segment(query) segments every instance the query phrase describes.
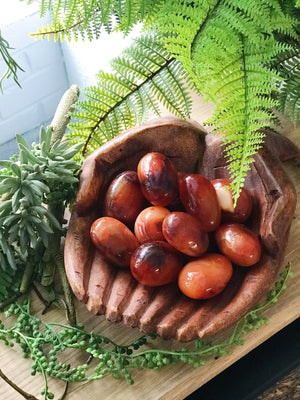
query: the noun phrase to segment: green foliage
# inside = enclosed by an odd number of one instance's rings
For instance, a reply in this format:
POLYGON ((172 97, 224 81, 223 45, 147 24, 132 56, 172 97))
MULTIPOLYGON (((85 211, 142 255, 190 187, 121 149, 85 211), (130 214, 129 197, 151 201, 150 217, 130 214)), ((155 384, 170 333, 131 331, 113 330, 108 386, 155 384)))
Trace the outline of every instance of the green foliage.
POLYGON ((77 189, 79 165, 71 160, 79 149, 81 145, 70 147, 68 141, 51 143, 52 128, 45 129, 42 127, 40 133, 40 143, 30 148, 21 136, 16 136, 20 152, 9 161, 0 161, 0 165, 3 169, 0 172, 0 255, 1 269, 11 275, 13 271, 24 271, 29 264, 31 269, 37 270, 39 265, 46 262, 43 258, 43 254, 53 240, 53 235, 56 230, 62 233, 61 221, 57 220, 56 215, 51 212, 51 207, 56 204, 63 204, 65 208, 69 202, 73 200, 77 189))
MULTIPOLYGON (((21 280, 21 274, 18 274, 15 270, 8 268, 10 269, 4 270, 0 269, 0 309, 2 305, 2 304, 6 302, 6 300, 10 298, 13 301, 14 296, 16 296, 19 290, 19 288, 21 280)), ((4 256, 0 255, 0 263, 2 264, 3 262, 2 257, 4 256)))
POLYGON ((98 85, 83 89, 86 99, 77 103, 77 110, 72 116, 79 121, 74 121, 69 124, 71 131, 68 135, 72 142, 86 142, 82 152, 84 157, 105 142, 132 126, 140 124, 146 120, 150 111, 160 116, 159 102, 176 115, 182 118, 188 117, 191 110, 191 102, 185 82, 186 74, 179 62, 170 57, 153 34, 149 33, 138 38, 120 57, 114 58, 111 62, 113 73, 98 72, 98 85))
POLYGON ((265 51, 265 62, 272 58, 274 53, 279 50, 275 43, 271 40, 265 40, 261 42, 259 47, 252 44, 244 37, 241 55, 237 55, 237 59, 227 68, 220 72, 222 77, 224 77, 223 82, 219 82, 219 87, 215 89, 214 93, 219 96, 214 113, 210 120, 214 127, 222 133, 226 133, 224 137, 225 153, 228 159, 228 166, 231 178, 234 182, 234 191, 238 196, 248 170, 250 169, 250 164, 254 161, 253 156, 259 149, 263 143, 264 137, 259 129, 265 126, 269 126, 273 116, 271 109, 277 104, 271 97, 272 90, 275 90, 278 77, 276 73, 270 70, 264 63, 260 63, 257 59, 256 52, 261 51, 265 51))
POLYGON ((154 14, 158 8, 161 1, 157 0, 45 0, 41 2, 40 11, 41 16, 51 9, 52 15, 52 23, 39 29, 37 33, 31 34, 36 38, 46 38, 51 39, 52 35, 56 39, 64 40, 64 38, 77 40, 79 38, 91 40, 100 36, 102 27, 109 32, 113 29, 121 31, 126 34, 131 30, 134 25, 141 21, 147 16, 154 14))
POLYGON ((280 72, 284 79, 280 87, 279 88, 279 92, 277 97, 279 102, 279 106, 278 108, 281 113, 288 115, 295 124, 299 121, 300 117, 300 46, 297 54, 292 53, 283 60, 280 65, 280 72))
POLYGON ((109 374, 116 378, 124 378, 132 385, 131 369, 160 369, 179 362, 188 364, 195 368, 205 365, 206 360, 212 357, 218 357, 231 353, 234 346, 243 344, 245 335, 252 330, 258 329, 261 325, 266 323, 267 319, 261 315, 262 311, 278 300, 280 295, 286 287, 286 282, 290 272, 290 266, 288 265, 271 291, 266 301, 247 313, 234 327, 231 334, 223 342, 211 343, 200 340, 194 341, 194 347, 190 349, 184 348, 177 350, 163 350, 155 347, 154 336, 141 336, 128 345, 121 345, 117 344, 107 337, 84 329, 83 325, 71 326, 55 323, 46 323, 32 315, 30 311, 30 302, 27 298, 23 304, 13 303, 6 312, 6 316, 16 315, 16 321, 10 328, 6 328, 0 320, 0 338, 6 345, 11 346, 17 344, 21 347, 24 357, 32 358, 32 374, 42 373, 44 380, 44 387, 42 391, 45 400, 54 396, 49 390, 47 377, 49 376, 67 382, 85 382, 100 379, 109 374), (73 367, 63 362, 64 352, 68 349, 74 349, 87 353, 94 358, 91 364, 87 362, 73 367))
POLYGON ((278 88, 278 92, 276 97, 279 103, 278 109, 282 113, 288 115, 295 124, 299 121, 300 117, 300 44, 299 40, 300 34, 300 9, 295 8, 294 1, 292 0, 286 0, 282 2, 282 6, 288 14, 295 17, 297 24, 295 27, 296 31, 296 38, 287 37, 286 35, 278 34, 276 36, 277 40, 282 43, 288 43, 289 49, 279 54, 272 65, 279 73, 282 79, 278 88))
MULTIPOLYGON (((151 37, 148 52, 141 51, 137 43, 129 48, 123 55, 112 62, 113 74, 99 72, 97 85, 84 89, 87 100, 78 103, 79 111, 75 116, 81 120, 71 124, 71 137, 73 141, 85 140, 84 155, 130 126, 143 122, 151 110, 158 114, 158 101, 162 101, 169 110, 182 118, 188 116, 185 105, 187 97, 184 81, 190 80, 197 91, 215 104, 215 112, 209 121, 219 133, 224 134, 224 144, 236 201, 255 154, 265 140, 260 130, 275 120, 273 113, 274 108, 289 114, 295 123, 299 115, 299 15, 295 0, 200 0, 192 2, 188 0, 162 0, 158 2, 133 0, 101 2, 95 1, 72 0, 70 1, 43 1, 41 8, 42 14, 52 5, 54 29, 57 39, 59 31, 68 35, 98 37, 102 26, 111 29, 113 16, 116 16, 116 28, 126 33, 139 21, 143 20, 147 29, 154 28, 158 34, 151 37), (282 59, 287 52, 294 54, 288 59, 282 59), (102 16, 94 20, 94 15, 102 16)), ((46 36, 47 27, 41 36, 46 36)))
POLYGON ((224 135, 224 144, 236 200, 243 185, 245 177, 253 160, 253 156, 260 148, 265 138, 259 129, 268 126, 274 120, 273 109, 277 107, 281 110, 289 113, 294 120, 298 119, 299 107, 299 73, 298 50, 299 24, 293 0, 283 3, 279 0, 266 0, 259 2, 255 0, 225 0, 203 0, 199 2, 164 0, 156 11, 155 18, 151 19, 151 15, 146 16, 147 26, 152 25, 159 35, 143 36, 121 56, 112 61, 113 73, 99 72, 97 85, 82 90, 88 99, 78 103, 78 111, 75 115, 78 120, 70 125, 71 130, 70 137, 73 141, 85 141, 83 156, 132 125, 142 123, 147 117, 149 110, 159 115, 158 101, 163 103, 170 111, 182 118, 189 116, 190 106, 185 82, 192 82, 194 89, 216 105, 215 111, 208 123, 212 124, 216 130, 224 135), (288 52, 293 52, 293 58, 284 62, 281 57, 288 52), (149 42, 145 47, 145 37, 149 42), (274 93, 279 93, 276 99, 274 93), (144 50, 140 51, 143 43, 144 50))
POLYGON ((233 191, 237 199, 254 155, 262 145, 263 139, 260 128, 269 126, 273 118, 272 109, 278 104, 270 96, 276 89, 281 76, 269 66, 279 54, 288 49, 288 45, 281 43, 274 37, 276 32, 296 39, 296 20, 283 12, 278 1, 238 1, 234 0, 218 1, 209 0, 198 2, 167 0, 156 19, 155 27, 163 36, 163 42, 170 53, 179 60, 192 79, 199 92, 203 94, 216 105, 214 113, 209 121, 224 137, 225 153, 228 159, 230 175, 233 182, 233 191))
POLYGON ((17 73, 18 75, 18 71, 24 71, 11 56, 9 50, 13 49, 9 46, 9 44, 2 36, 0 30, 0 55, 6 65, 6 71, 0 77, 0 91, 3 92, 2 84, 4 79, 8 79, 12 76, 15 82, 19 87, 20 86, 20 82, 19 84, 17 73))
MULTIPOLYGON (((155 29, 137 39, 122 55, 112 60, 112 73, 99 72, 97 85, 82 90, 87 98, 78 102, 70 128, 69 138, 73 146, 67 141, 51 143, 51 130, 41 129, 40 143, 29 147, 22 137, 17 136, 20 153, 10 160, 1 162, 0 181, 0 304, 18 294, 26 271, 40 277, 51 259, 61 259, 58 250, 63 230, 62 212, 74 198, 78 185, 79 165, 73 159, 80 160, 100 145, 125 130, 146 120, 150 112, 160 116, 160 103, 180 118, 187 118, 192 110, 187 84, 215 104, 215 111, 210 121, 219 132, 224 134, 225 148, 237 197, 254 154, 264 141, 259 128, 270 124, 273 117, 272 109, 277 106, 290 114, 295 121, 299 116, 299 20, 295 7, 300 5, 299 0, 202 0, 197 1, 179 0, 41 0, 41 15, 52 9, 52 24, 41 29, 37 36, 58 39, 98 38, 102 28, 110 32, 114 28, 127 34, 136 23, 143 20, 148 28, 155 29), (81 157, 76 156, 81 141, 85 143, 81 157)), ((83 382, 99 379, 108 374, 116 378, 123 377, 132 384, 131 370, 138 368, 157 369, 180 361, 196 367, 204 364, 207 357, 217 357, 230 352, 233 346, 243 344, 245 333, 267 322, 260 312, 277 300, 284 288, 289 271, 288 267, 269 295, 265 303, 256 307, 238 322, 229 338, 221 343, 212 344, 196 340, 193 349, 169 350, 156 349, 150 338, 143 336, 129 345, 118 345, 105 336, 89 332, 81 326, 70 326, 44 322, 31 314, 29 300, 11 306, 6 315, 16 314, 16 323, 8 328, 0 321, 0 339, 8 345, 19 344, 25 356, 32 358, 32 373, 41 372, 44 378, 43 399, 54 398, 48 387, 47 375, 68 382, 83 382), (94 357, 93 366, 86 363, 72 368, 59 359, 67 349, 75 349, 90 353, 94 357)), ((0 35, 0 52, 9 68, 2 79, 12 75, 16 82, 19 67, 9 55, 9 45, 0 35)), ((46 281, 51 274, 46 268, 46 281)))

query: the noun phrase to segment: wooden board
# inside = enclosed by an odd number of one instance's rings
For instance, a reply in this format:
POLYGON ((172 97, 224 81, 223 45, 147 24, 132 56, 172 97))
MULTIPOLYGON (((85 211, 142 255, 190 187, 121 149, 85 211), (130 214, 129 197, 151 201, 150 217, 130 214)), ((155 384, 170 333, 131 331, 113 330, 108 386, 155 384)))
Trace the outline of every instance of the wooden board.
MULTIPOLYGON (((133 371, 134 385, 130 386, 124 381, 114 379, 108 376, 101 380, 86 384, 70 384, 66 400, 130 400, 134 399, 153 400, 181 400, 231 365, 280 330, 299 317, 300 313, 300 248, 299 244, 300 230, 299 216, 300 212, 300 179, 299 166, 290 163, 286 168, 297 189, 298 203, 295 217, 293 222, 284 264, 291 261, 293 275, 288 281, 288 287, 277 302, 263 314, 269 319, 269 323, 255 331, 248 334, 244 345, 235 347, 231 355, 224 356, 216 360, 209 360, 206 365, 197 369, 180 364, 173 365, 159 371, 147 370, 133 371)), ((24 390, 41 399, 40 391, 43 386, 42 375, 30 376, 30 360, 23 359, 18 348, 8 348, 0 343, 0 367, 4 373, 24 390)), ((91 315, 83 305, 78 303, 78 320, 84 323, 87 329, 104 334, 119 343, 127 343, 134 338, 139 336, 140 332, 136 329, 125 328, 120 324, 113 324, 105 321, 103 317, 91 315)), ((204 104, 200 98, 195 98, 192 118, 202 124, 212 111, 212 107, 209 103, 204 104)), ((2 380, 0 378, 0 400, 21 400, 24 399, 2 380)), ((282 131, 300 146, 300 127, 296 128, 288 121, 283 121, 282 131)), ((45 320, 65 323, 64 313, 58 311, 51 311, 45 316, 45 320)), ((65 386, 61 383, 50 379, 50 388, 59 398, 65 386)), ((64 361, 69 362, 86 361, 73 350, 64 361)), ((177 344, 159 340, 155 342, 158 347, 172 346, 177 344)), ((32 306, 38 312, 42 306, 37 299, 32 306)))

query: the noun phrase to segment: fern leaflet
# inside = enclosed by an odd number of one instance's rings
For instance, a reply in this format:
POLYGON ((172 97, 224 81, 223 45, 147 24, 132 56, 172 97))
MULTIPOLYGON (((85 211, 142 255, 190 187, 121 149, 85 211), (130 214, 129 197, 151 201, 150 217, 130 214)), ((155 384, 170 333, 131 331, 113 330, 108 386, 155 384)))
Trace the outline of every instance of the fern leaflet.
POLYGON ((36 38, 46 38, 51 39, 52 35, 56 41, 58 39, 64 40, 64 38, 77 40, 79 38, 91 40, 100 36, 102 27, 109 33, 114 25, 116 30, 118 30, 126 34, 132 29, 132 27, 149 15, 153 15, 158 8, 161 1, 149 0, 49 0, 41 2, 40 13, 42 17, 50 9, 52 9, 52 21, 50 25, 38 29, 38 32, 30 34, 36 38))
POLYGON ((277 34, 277 39, 282 43, 289 43, 289 50, 279 54, 274 61, 273 66, 280 74, 283 79, 278 88, 277 98, 279 102, 278 110, 282 113, 288 115, 295 124, 299 121, 300 117, 300 44, 299 40, 300 34, 300 9, 295 7, 295 2, 292 0, 286 0, 281 3, 282 6, 289 15, 294 17, 298 22, 295 27, 296 31, 296 38, 292 38, 282 34, 281 33, 277 34))
POLYGON ((77 120, 69 124, 70 129, 69 138, 74 142, 86 142, 82 153, 83 158, 102 144, 130 127, 143 123, 147 118, 150 111, 156 115, 160 115, 159 103, 163 104, 166 108, 181 118, 185 118, 189 116, 191 109, 191 102, 185 82, 186 74, 180 63, 171 57, 159 43, 154 34, 149 33, 138 39, 118 57, 111 61, 111 65, 114 71, 113 73, 106 73, 101 70, 98 74, 98 85, 82 89, 87 99, 77 103, 78 110, 73 115, 77 120))
POLYGON ((293 54, 283 62, 280 65, 280 72, 284 79, 282 83, 279 87, 279 91, 277 96, 279 103, 279 111, 284 114, 289 115, 291 119, 295 124, 299 121, 300 117, 300 47, 298 54, 293 54))

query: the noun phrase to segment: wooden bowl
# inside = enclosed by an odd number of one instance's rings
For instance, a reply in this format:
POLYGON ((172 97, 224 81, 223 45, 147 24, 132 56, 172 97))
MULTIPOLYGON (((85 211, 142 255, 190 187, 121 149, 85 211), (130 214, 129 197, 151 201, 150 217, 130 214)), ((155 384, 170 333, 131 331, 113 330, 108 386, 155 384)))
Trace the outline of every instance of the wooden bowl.
POLYGON ((85 160, 80 177, 80 186, 72 213, 65 243, 65 263, 66 273, 72 289, 77 298, 84 303, 92 313, 105 315, 106 319, 116 323, 122 321, 127 327, 137 327, 144 333, 156 333, 165 339, 172 338, 184 342, 213 335, 229 327, 237 321, 263 298, 275 281, 282 262, 296 205, 296 196, 294 186, 287 176, 279 158, 285 160, 298 154, 297 148, 280 136, 268 130, 266 143, 262 150, 258 153, 245 181, 245 186, 251 194, 254 205, 250 223, 252 229, 259 235, 262 246, 262 258, 257 264, 249 268, 234 268, 234 274, 226 288, 218 295, 211 299, 202 301, 189 299, 180 292, 176 283, 154 288, 139 284, 132 276, 129 270, 118 269, 108 263, 93 246, 89 233, 92 222, 101 215, 101 207, 107 187, 116 175, 125 170, 135 170, 140 159, 145 154, 152 151, 161 152, 171 159, 179 171, 200 173, 209 179, 228 178, 228 172, 222 152, 220 137, 205 134, 201 128, 194 124, 173 118, 155 119, 143 125, 124 132, 98 149, 85 160))

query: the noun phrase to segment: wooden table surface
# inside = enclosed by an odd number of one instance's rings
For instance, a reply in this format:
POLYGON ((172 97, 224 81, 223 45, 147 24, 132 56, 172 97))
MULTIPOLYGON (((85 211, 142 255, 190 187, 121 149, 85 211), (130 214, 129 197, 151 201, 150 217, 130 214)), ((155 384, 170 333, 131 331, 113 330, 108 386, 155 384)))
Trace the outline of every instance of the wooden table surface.
MULTIPOLYGON (((269 319, 269 323, 247 334, 244 345, 235 347, 232 354, 208 361, 205 366, 195 369, 187 365, 177 364, 158 371, 148 370, 133 371, 134 385, 129 386, 125 381, 114 379, 108 376, 101 380, 86 384, 71 384, 65 400, 131 400, 135 399, 150 400, 181 400, 211 379, 300 316, 300 248, 299 244, 300 230, 299 216, 300 210, 300 179, 299 168, 294 163, 286 166, 289 175, 297 188, 298 204, 289 239, 284 265, 291 261, 293 276, 288 279, 288 286, 277 302, 265 311, 264 315, 269 319)), ((23 359, 18 348, 9 348, 0 343, 0 368, 7 376, 24 390, 40 399, 40 392, 43 386, 42 375, 30 376, 30 360, 23 359)), ((141 335, 138 330, 124 327, 120 324, 113 324, 108 322, 101 316, 94 316, 87 311, 84 305, 77 303, 78 309, 78 320, 83 323, 87 329, 102 333, 120 343, 125 343, 141 335)), ((191 118, 201 123, 210 115, 212 108, 211 104, 204 104, 201 99, 196 98, 191 118)), ((24 398, 16 392, 4 381, 0 379, 0 400, 21 400, 24 398)), ((284 119, 282 131, 296 143, 300 146, 300 127, 296 128, 288 121, 284 119)), ((50 311, 44 318, 49 321, 65 322, 64 314, 59 311, 50 311)), ((58 400, 65 386, 61 383, 50 379, 50 390, 54 392, 58 400)), ((72 351, 64 361, 83 361, 76 352, 72 351)), ((156 345, 162 347, 166 346, 166 342, 162 340, 157 340, 156 345)), ((34 309, 38 310, 41 306, 37 299, 33 304, 34 309)))

